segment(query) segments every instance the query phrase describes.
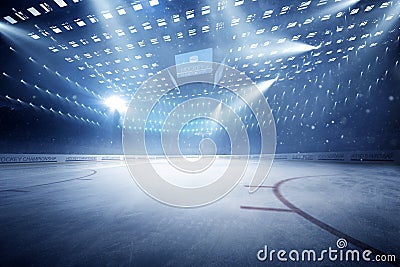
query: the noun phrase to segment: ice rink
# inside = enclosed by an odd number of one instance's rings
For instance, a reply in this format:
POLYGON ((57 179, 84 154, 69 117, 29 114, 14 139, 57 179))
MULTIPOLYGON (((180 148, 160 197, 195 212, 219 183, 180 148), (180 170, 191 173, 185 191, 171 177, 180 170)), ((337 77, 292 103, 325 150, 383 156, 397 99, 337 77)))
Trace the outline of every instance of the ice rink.
POLYGON ((249 194, 245 179, 228 195, 216 203, 199 208, 184 209, 171 207, 157 202, 141 191, 130 176, 126 166, 121 162, 93 163, 10 165, 0 165, 0 236, 1 266, 275 266, 392 266, 400 262, 392 263, 331 261, 327 258, 322 262, 281 262, 275 258, 271 261, 260 262, 256 254, 267 245, 270 250, 300 250, 311 249, 321 251, 330 247, 337 249, 337 240, 343 237, 348 243, 346 249, 370 250, 374 253, 370 257, 381 254, 400 256, 400 166, 376 164, 351 164, 285 161, 275 161, 269 176, 262 187, 255 194, 249 194))

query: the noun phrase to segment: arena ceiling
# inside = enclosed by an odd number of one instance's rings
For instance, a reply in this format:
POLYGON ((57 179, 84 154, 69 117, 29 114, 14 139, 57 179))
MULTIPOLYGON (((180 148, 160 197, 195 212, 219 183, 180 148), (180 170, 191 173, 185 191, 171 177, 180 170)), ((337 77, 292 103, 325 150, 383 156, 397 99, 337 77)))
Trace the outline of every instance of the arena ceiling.
MULTIPOLYGON (((294 132, 293 127, 299 127, 301 134, 318 128, 341 127, 337 131, 337 138, 346 139, 346 130, 342 126, 354 120, 365 119, 371 114, 392 119, 379 126, 393 128, 399 120, 391 114, 399 100, 398 86, 399 76, 399 31, 400 1, 326 0, 292 1, 235 0, 205 1, 150 0, 130 1, 97 1, 85 0, 9 1, 2 1, 0 29, 1 35, 1 105, 20 110, 33 110, 80 123, 92 127, 99 127, 110 114, 103 103, 108 97, 118 96, 128 103, 142 83, 169 66, 176 64, 176 55, 211 48, 213 52, 213 61, 226 64, 244 73, 258 84, 268 81, 274 81, 264 93, 274 113, 279 136, 289 138, 294 132)), ((175 101, 172 94, 166 100, 175 101)), ((354 134, 345 142, 351 142, 354 134)))

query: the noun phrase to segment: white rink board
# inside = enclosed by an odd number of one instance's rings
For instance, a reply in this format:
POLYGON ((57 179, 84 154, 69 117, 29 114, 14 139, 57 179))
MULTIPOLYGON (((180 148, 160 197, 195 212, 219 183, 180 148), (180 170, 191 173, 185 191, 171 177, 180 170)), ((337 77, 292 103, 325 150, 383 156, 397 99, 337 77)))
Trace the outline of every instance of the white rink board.
MULTIPOLYGON (((400 151, 369 151, 347 152, 326 152, 304 153, 293 153, 275 154, 275 160, 313 161, 326 162, 337 162, 360 163, 400 163, 400 151)), ((123 161, 126 157, 123 155, 78 155, 56 154, 0 154, 0 164, 43 163, 55 163, 78 162, 90 162, 113 161, 123 161)), ((152 156, 149 158, 162 158, 162 156, 152 156)), ((258 156, 249 156, 255 160, 258 156)), ((141 159, 144 156, 133 156, 141 159)), ((228 156, 217 156, 220 157, 230 157, 228 156)))

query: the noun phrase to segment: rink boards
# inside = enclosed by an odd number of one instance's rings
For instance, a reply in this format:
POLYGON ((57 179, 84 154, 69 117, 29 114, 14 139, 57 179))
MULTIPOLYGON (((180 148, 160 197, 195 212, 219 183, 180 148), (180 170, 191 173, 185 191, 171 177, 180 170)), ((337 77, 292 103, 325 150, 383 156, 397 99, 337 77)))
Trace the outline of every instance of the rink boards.
MULTIPOLYGON (((294 153, 276 154, 274 158, 277 160, 311 161, 335 162, 360 163, 393 163, 400 164, 400 151, 367 151, 345 152, 327 152, 305 153, 294 153)), ((57 163, 80 162, 91 162, 114 161, 121 161, 125 160, 125 155, 77 155, 55 154, 0 154, 0 164, 29 163, 57 163)), ((132 157, 140 159, 145 156, 133 155, 132 157)), ((165 158, 162 156, 150 156, 150 158, 165 158)), ((259 156, 251 155, 250 159, 255 159, 259 156)), ((219 155, 217 157, 230 157, 232 156, 219 155)), ((235 156, 233 157, 246 158, 246 156, 235 156)))

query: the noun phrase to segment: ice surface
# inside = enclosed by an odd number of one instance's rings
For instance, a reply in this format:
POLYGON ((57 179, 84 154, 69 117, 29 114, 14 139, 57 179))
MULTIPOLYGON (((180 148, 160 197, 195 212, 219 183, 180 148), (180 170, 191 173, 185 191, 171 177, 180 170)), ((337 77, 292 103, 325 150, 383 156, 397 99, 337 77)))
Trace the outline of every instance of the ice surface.
MULTIPOLYGON (((400 257, 400 167, 392 165, 373 165, 275 161, 270 174, 263 187, 253 194, 249 194, 244 180, 228 195, 214 204, 194 209, 184 209, 167 206, 152 199, 139 189, 123 164, 115 163, 28 165, 14 165, 0 166, 0 236, 1 266, 228 266, 282 265, 289 266, 295 263, 259 262, 255 254, 266 245, 272 249, 312 249, 321 250, 336 246, 338 237, 292 211, 277 198, 272 187, 279 182, 289 178, 299 178, 281 183, 279 190, 283 197, 308 214, 343 233, 381 251, 400 257), (279 210, 257 210, 252 208, 273 208, 279 210)), ((363 262, 335 262, 326 261, 318 266, 365 266, 363 262)), ((353 249, 357 246, 349 243, 348 248, 353 249)), ((300 263, 301 267, 311 263, 300 263)))

